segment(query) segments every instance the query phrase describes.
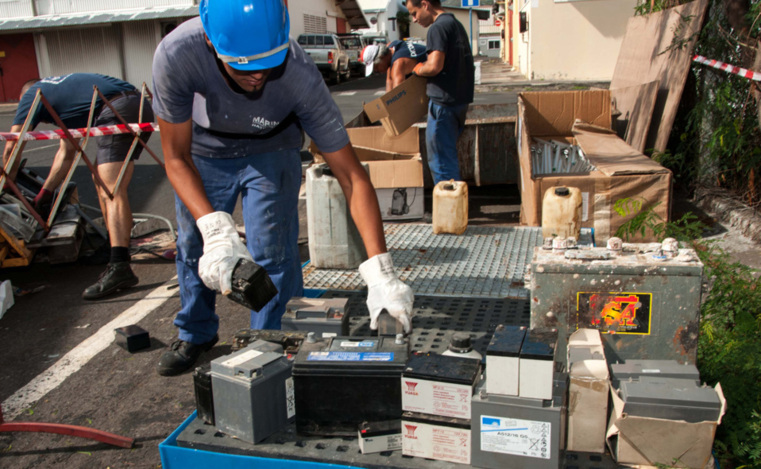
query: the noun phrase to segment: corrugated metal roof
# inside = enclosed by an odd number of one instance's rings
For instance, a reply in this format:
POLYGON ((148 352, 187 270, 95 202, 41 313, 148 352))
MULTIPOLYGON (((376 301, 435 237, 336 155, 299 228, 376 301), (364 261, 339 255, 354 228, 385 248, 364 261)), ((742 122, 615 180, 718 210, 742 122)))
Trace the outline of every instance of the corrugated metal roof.
POLYGON ((147 8, 136 10, 129 10, 110 12, 102 12, 65 15, 50 15, 20 18, 13 18, 0 20, 0 32, 9 31, 30 31, 69 26, 106 24, 110 23, 168 18, 192 17, 198 15, 198 6, 169 7, 147 8))

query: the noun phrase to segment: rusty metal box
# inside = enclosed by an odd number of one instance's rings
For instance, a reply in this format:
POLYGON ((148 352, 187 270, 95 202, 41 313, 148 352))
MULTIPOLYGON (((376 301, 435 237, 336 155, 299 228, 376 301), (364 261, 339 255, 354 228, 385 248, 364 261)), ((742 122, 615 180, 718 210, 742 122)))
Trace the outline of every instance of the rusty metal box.
POLYGON ((604 248, 593 248, 558 251, 535 248, 529 274, 531 291, 530 320, 531 328, 558 328, 558 360, 566 361, 567 337, 576 330, 584 328, 598 329, 602 335, 606 359, 611 363, 632 359, 669 359, 692 364, 696 362, 703 266, 693 250, 681 249, 672 257, 666 256, 660 249, 661 244, 625 244, 622 251, 609 251, 604 248))

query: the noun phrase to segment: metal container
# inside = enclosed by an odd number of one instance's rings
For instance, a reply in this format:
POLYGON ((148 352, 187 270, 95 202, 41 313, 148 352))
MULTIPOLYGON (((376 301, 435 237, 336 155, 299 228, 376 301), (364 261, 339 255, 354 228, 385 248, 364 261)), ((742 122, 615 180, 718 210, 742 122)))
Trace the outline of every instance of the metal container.
POLYGON ((538 248, 534 250, 529 283, 531 291, 530 320, 531 328, 557 328, 559 332, 558 359, 565 364, 567 338, 570 333, 582 328, 599 329, 602 335, 606 357, 609 363, 632 359, 671 359, 683 363, 696 363, 703 266, 693 250, 680 249, 673 258, 665 255, 658 244, 632 244, 619 251, 595 248, 558 251, 538 248))

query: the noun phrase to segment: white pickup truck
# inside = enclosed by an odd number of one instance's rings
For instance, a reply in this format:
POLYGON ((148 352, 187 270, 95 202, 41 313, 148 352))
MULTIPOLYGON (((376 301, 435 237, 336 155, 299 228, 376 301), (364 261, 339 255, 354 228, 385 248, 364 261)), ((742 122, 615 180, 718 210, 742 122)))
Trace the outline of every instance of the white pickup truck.
POLYGON ((338 36, 334 34, 303 34, 298 37, 297 41, 305 51, 313 60, 325 78, 336 84, 340 83, 342 78, 348 79, 351 73, 349 56, 346 50, 339 40, 338 36))

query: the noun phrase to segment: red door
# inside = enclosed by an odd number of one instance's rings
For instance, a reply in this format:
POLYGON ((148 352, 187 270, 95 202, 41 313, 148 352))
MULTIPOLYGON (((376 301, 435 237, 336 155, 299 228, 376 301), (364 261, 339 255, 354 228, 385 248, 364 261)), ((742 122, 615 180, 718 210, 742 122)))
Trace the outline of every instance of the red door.
POLYGON ((21 88, 25 82, 31 79, 40 78, 37 63, 33 35, 28 33, 26 34, 10 34, 0 35, 0 102, 18 101, 21 88))
POLYGON ((346 22, 347 21, 342 18, 336 18, 336 26, 337 32, 338 34, 342 34, 347 32, 346 22))

